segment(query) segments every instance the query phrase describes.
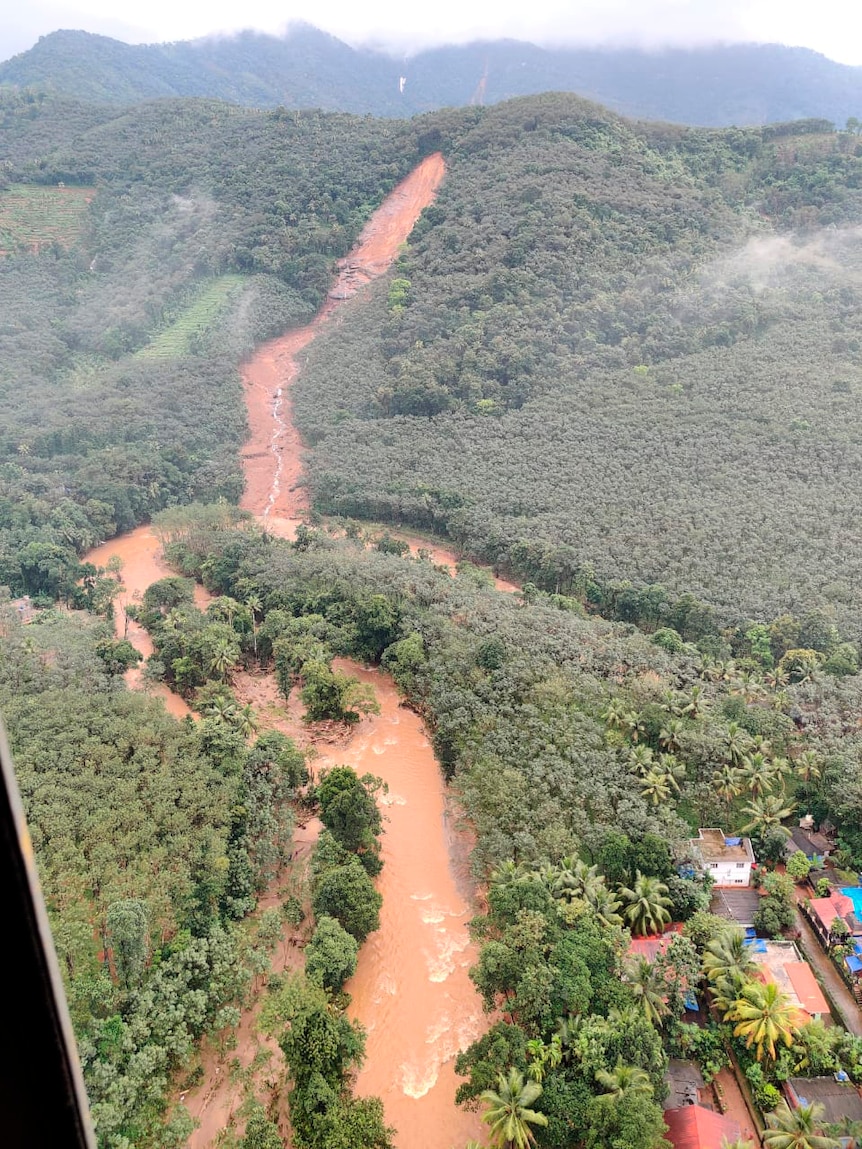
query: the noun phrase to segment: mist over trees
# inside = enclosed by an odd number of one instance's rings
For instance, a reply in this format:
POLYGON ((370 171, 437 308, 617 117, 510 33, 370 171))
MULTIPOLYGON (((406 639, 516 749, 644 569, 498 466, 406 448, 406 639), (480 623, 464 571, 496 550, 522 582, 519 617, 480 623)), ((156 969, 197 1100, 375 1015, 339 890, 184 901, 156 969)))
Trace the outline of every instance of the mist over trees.
POLYGON ((550 590, 577 593, 603 610, 625 580, 671 599, 688 593, 714 607, 726 623, 824 609, 843 633, 858 640, 861 622, 851 590, 862 556, 855 545, 858 389, 862 380, 858 334, 862 162, 855 136, 824 132, 821 124, 714 133, 630 124, 568 98, 548 96, 469 113, 475 126, 463 122, 440 196, 420 222, 388 285, 379 284, 311 347, 296 389, 296 415, 307 444, 310 485, 319 509, 445 533, 470 555, 550 590))

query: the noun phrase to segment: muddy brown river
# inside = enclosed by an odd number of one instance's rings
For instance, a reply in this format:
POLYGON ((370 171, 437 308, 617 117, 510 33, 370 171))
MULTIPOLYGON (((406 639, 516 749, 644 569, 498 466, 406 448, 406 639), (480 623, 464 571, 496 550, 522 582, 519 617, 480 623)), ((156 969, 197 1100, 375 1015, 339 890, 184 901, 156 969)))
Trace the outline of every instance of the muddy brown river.
MULTIPOLYGON (((480 1001, 467 975, 476 954, 468 934, 470 883, 439 768, 419 717, 401 705, 392 681, 384 673, 341 660, 341 665, 373 686, 382 712, 363 721, 344 745, 334 751, 321 744, 314 768, 342 763, 383 778, 390 790, 381 800, 384 816, 381 928, 361 948, 357 972, 347 987, 353 998, 350 1013, 368 1030, 367 1057, 356 1083, 357 1093, 382 1097, 387 1122, 397 1128, 397 1149, 454 1149, 481 1135, 479 1118, 454 1106, 456 1053, 481 1033, 485 1024, 480 1001)), ((424 208, 431 203, 446 170, 441 155, 429 156, 395 189, 369 222, 352 253, 340 264, 338 279, 324 307, 311 324, 263 345, 242 369, 251 435, 242 455, 248 485, 241 505, 259 516, 271 532, 291 537, 307 506, 302 478, 302 445, 291 419, 290 386, 300 369, 296 358, 343 302, 388 268, 424 208)), ((123 602, 138 600, 148 585, 169 573, 150 528, 143 526, 95 549, 86 558, 103 566, 114 553, 123 560, 123 586, 116 626, 146 655, 152 650, 147 633, 124 618, 123 602)), ((212 1147, 239 1100, 215 1064, 206 1071, 213 1075, 187 1100, 202 1126, 188 1143, 194 1149, 212 1147)), ((165 688, 148 686, 178 718, 190 713, 184 702, 165 688)), ((130 686, 145 686, 139 672, 130 672, 130 686)))

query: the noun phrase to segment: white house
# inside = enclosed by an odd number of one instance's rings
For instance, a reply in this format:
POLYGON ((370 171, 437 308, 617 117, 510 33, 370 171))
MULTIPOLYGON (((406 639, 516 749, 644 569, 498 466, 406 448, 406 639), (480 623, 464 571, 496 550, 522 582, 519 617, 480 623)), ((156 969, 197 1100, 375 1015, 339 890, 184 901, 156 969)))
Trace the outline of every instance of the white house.
POLYGON ((751 872, 755 859, 750 839, 738 837, 726 837, 722 829, 714 828, 701 828, 698 833, 698 837, 690 840, 689 844, 695 860, 712 878, 715 885, 722 886, 746 886, 750 884, 751 872))

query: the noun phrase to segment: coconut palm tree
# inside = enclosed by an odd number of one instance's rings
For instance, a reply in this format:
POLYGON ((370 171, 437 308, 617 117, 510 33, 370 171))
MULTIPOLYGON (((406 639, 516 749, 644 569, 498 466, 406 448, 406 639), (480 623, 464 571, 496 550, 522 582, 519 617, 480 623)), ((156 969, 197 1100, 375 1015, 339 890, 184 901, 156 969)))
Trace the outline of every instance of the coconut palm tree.
POLYGON ((737 722, 730 722, 727 727, 725 738, 726 750, 732 764, 737 765, 742 763, 750 746, 750 736, 737 722))
POLYGON ((779 794, 768 794, 753 798, 741 811, 751 819, 743 828, 744 833, 754 833, 760 836, 764 836, 773 830, 777 829, 785 833, 789 837, 791 832, 781 824, 787 818, 791 816, 795 807, 793 803, 788 801, 783 792, 779 794))
POLYGON ((595 1076, 596 1081, 601 1087, 603 1092, 617 1098, 621 1098, 624 1094, 641 1093, 652 1094, 653 1090, 648 1073, 640 1067, 625 1065, 618 1059, 614 1070, 599 1069, 595 1076))
POLYGON ((628 736, 632 742, 637 742, 642 735, 646 733, 646 727, 640 715, 635 710, 629 710, 624 713, 622 724, 622 728, 628 736))
POLYGON ((542 1086, 537 1082, 525 1081, 520 1071, 512 1067, 507 1075, 498 1074, 496 1090, 486 1090, 479 1096, 486 1109, 481 1119, 490 1126, 490 1137, 495 1146, 510 1149, 525 1149, 535 1141, 530 1125, 547 1126, 547 1116, 530 1108, 542 1094, 542 1086))
POLYGON ((527 1040, 526 1045, 526 1051, 530 1061, 527 1070, 528 1077, 533 1081, 541 1084, 547 1068, 557 1068, 563 1060, 562 1040, 559 1034, 555 1034, 547 1045, 541 1038, 527 1040))
POLYGON ((678 783, 684 779, 686 771, 684 763, 679 762, 677 758, 672 754, 666 752, 659 754, 655 767, 655 771, 665 776, 673 789, 678 793, 680 788, 678 783))
POLYGON ((213 648, 209 662, 209 669, 216 677, 220 681, 224 682, 228 680, 231 671, 236 663, 236 653, 232 645, 226 641, 218 641, 213 648))
POLYGON ((676 718, 671 718, 666 720, 659 733, 659 744, 665 751, 674 752, 679 750, 681 746, 680 737, 684 729, 684 725, 680 719, 676 718))
POLYGON ((638 870, 633 888, 619 887, 618 894, 626 905, 624 916, 634 934, 641 935, 660 932, 671 919, 669 907, 673 904, 668 896, 668 887, 656 878, 644 875, 638 870))
POLYGON ((580 859, 568 856, 561 859, 557 872, 557 877, 551 889, 553 896, 560 900, 570 901, 575 898, 589 899, 591 891, 600 886, 604 886, 604 880, 598 872, 598 866, 589 866, 580 859))
POLYGON ((772 791, 774 779, 769 763, 762 752, 753 752, 743 759, 741 766, 744 788, 748 790, 753 797, 760 797, 772 791))
POLYGON ((739 996, 740 984, 732 978, 724 977, 715 979, 710 986, 713 1003, 720 1016, 724 1019, 733 1008, 739 996))
POLYGON ((695 684, 691 689, 687 699, 679 709, 679 713, 680 717, 696 718, 701 712, 704 706, 705 700, 704 688, 695 684))
POLYGON ((627 713, 627 707, 620 697, 615 697, 609 703, 605 710, 601 712, 600 716, 609 729, 620 730, 625 729, 625 717, 627 713))
POLYGON ((641 793, 644 799, 654 806, 663 805, 669 802, 673 788, 667 775, 661 774, 651 769, 639 782, 641 793))
POLYGON ((602 877, 596 884, 587 888, 584 895, 585 899, 592 908, 594 915, 602 925, 609 928, 623 925, 623 919, 619 913, 621 903, 613 891, 608 888, 602 877))
POLYGON ((823 1105, 817 1102, 806 1105, 801 1105, 792 1110, 783 1099, 774 1112, 766 1115, 767 1128, 763 1131, 763 1139, 766 1149, 839 1149, 840 1143, 836 1138, 826 1135, 822 1130, 822 1122, 825 1111, 823 1105))
POLYGON ((236 701, 224 694, 218 694, 213 697, 207 705, 204 712, 207 716, 232 725, 236 717, 237 711, 236 701))
POLYGON ((575 1053, 574 1048, 578 1035, 582 1027, 583 1017, 569 1013, 564 1017, 558 1019, 556 1031, 554 1037, 559 1037, 562 1056, 562 1061, 567 1062, 571 1061, 575 1053))
POLYGON ((799 755, 795 762, 796 774, 806 787, 821 777, 821 768, 820 761, 816 753, 811 750, 806 750, 799 755))
POLYGON ((642 744, 632 748, 629 755, 629 761, 630 769, 635 773, 643 777, 653 768, 654 760, 654 754, 651 748, 642 744))
POLYGON ((741 986, 756 970, 756 965, 745 942, 744 933, 738 929, 730 927, 709 942, 704 953, 703 966, 705 975, 711 984, 726 978, 741 986))
POLYGON ((646 1018, 655 1026, 661 1026, 663 1019, 670 1012, 666 1001, 667 987, 652 962, 643 956, 632 960, 625 969, 625 979, 630 987, 638 1005, 646 1018))
POLYGON ((713 779, 713 784, 718 795, 725 803, 725 816, 729 815, 730 807, 733 801, 742 791, 742 773, 737 767, 725 764, 718 770, 713 779))
POLYGON ((726 1021, 736 1022, 733 1035, 743 1037, 748 1048, 754 1046, 756 1060, 776 1060, 776 1045, 783 1044, 788 1048, 793 1044, 798 1015, 787 997, 775 983, 764 983, 753 979, 744 985, 731 1009, 725 1016, 726 1021))
POLYGON ((249 704, 247 704, 240 709, 236 711, 234 723, 237 730, 245 739, 250 737, 258 730, 258 723, 254 708, 249 704))

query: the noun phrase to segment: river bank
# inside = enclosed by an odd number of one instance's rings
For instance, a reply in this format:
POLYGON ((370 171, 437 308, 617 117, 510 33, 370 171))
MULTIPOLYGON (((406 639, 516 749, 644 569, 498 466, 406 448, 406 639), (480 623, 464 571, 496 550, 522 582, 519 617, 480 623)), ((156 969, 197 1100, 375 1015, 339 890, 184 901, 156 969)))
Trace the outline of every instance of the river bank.
MULTIPOLYGON (((382 1096, 387 1123, 397 1127, 397 1149, 448 1149, 477 1136, 482 1128, 476 1115, 455 1108, 454 1057, 483 1030, 481 1003, 467 975, 475 954, 466 926, 472 911, 464 892, 470 884, 463 870, 464 851, 447 811, 444 781, 419 717, 401 706, 392 680, 382 672, 340 659, 339 666, 373 687, 382 710, 333 743, 331 734, 317 734, 302 722, 302 707, 294 697, 286 706, 269 676, 240 675, 235 685, 241 701, 253 704, 261 729, 280 729, 314 753, 314 770, 345 764, 383 778, 390 790, 382 799, 384 817, 381 929, 361 948, 356 974, 346 988, 353 996, 350 1013, 368 1032, 367 1058, 356 1084, 358 1094, 382 1096)), ((241 370, 251 433, 242 455, 247 484, 241 506, 255 514, 271 533, 291 539, 308 508, 302 477, 302 444, 293 425, 289 388, 299 369, 297 357, 346 298, 388 268, 422 211, 431 202, 445 171, 441 155, 427 157, 393 192, 369 222, 353 252, 340 265, 338 279, 320 313, 310 325, 264 345, 241 370)), ((208 1048, 202 1062, 203 1080, 184 1098, 189 1110, 202 1124, 187 1144, 193 1149, 213 1147, 241 1100, 232 1063, 247 1071, 263 1046, 254 1026, 257 998, 243 1014, 234 1049, 219 1054, 208 1048)), ((126 635, 145 656, 153 651, 149 636, 125 615, 125 604, 138 601, 148 586, 171 572, 162 559, 157 538, 146 526, 92 550, 86 559, 104 567, 112 554, 121 558, 123 586, 116 611, 117 633, 126 635)), ((181 718, 191 713, 184 701, 165 688, 146 683, 137 669, 129 673, 129 685, 162 697, 171 713, 181 718)), ((434 560, 454 568, 455 555, 431 547, 434 560)), ((197 587, 196 602, 205 607, 207 592, 197 587)), ((306 826, 305 852, 314 845, 306 826)), ((281 951, 291 949, 286 931, 281 951)))

